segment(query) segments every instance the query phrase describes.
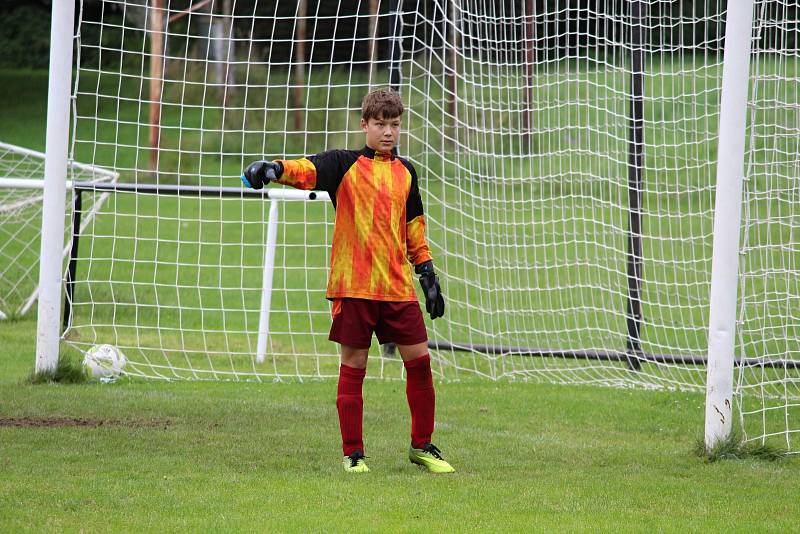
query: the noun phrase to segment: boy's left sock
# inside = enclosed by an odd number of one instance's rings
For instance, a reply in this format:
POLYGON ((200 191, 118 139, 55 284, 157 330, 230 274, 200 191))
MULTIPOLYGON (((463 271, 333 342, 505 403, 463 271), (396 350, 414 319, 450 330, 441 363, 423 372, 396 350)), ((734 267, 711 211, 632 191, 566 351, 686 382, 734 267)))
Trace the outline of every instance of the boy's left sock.
POLYGON ((425 444, 430 442, 434 427, 435 405, 435 395, 430 364, 430 356, 426 354, 415 359, 404 362, 407 375, 407 381, 406 392, 412 420, 411 445, 415 448, 422 448, 425 444))

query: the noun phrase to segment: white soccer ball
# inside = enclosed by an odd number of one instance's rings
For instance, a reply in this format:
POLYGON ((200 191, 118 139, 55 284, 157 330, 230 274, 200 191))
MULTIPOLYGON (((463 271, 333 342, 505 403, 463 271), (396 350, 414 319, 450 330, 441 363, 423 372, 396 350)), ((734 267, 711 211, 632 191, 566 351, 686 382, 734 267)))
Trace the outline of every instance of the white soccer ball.
POLYGON ((122 374, 126 363, 126 359, 124 355, 116 346, 106 344, 92 346, 87 352, 83 361, 83 367, 88 376, 92 378, 101 379, 117 378, 122 374))

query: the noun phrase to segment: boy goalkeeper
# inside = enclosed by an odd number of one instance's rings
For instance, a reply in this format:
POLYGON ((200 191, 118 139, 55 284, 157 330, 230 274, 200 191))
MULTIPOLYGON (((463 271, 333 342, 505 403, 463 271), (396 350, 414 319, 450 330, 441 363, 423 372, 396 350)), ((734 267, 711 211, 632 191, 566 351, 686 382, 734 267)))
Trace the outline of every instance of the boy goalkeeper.
POLYGON ((300 189, 328 191, 336 212, 326 297, 332 302, 332 323, 329 339, 341 345, 341 361, 337 397, 337 406, 343 443, 344 469, 349 472, 366 472, 362 428, 362 388, 373 331, 381 344, 392 342, 397 345, 407 373, 407 397, 412 419, 410 461, 436 473, 447 473, 455 471, 431 442, 434 425, 435 396, 427 344, 427 333, 412 282, 409 262, 413 265, 425 295, 427 312, 433 320, 444 315, 444 301, 425 236, 425 222, 416 172, 410 162, 393 154, 399 138, 403 105, 398 93, 388 90, 376 90, 363 98, 361 128, 366 137, 366 146, 359 151, 333 150, 296 160, 256 161, 243 172, 242 180, 246 186, 260 190, 266 182, 275 182, 300 189))

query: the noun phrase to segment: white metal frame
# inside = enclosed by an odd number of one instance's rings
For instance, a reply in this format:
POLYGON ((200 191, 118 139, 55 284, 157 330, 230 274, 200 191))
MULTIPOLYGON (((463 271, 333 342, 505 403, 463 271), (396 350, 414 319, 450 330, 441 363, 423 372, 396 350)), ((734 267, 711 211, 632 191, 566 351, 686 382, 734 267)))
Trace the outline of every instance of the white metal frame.
MULTIPOLYGON (((732 427, 732 396, 739 243, 746 119, 753 12, 753 0, 739 0, 728 4, 719 131, 719 142, 708 343, 708 357, 705 438, 706 447, 729 435, 732 427)), ((61 252, 64 229, 64 217, 69 129, 69 115, 75 0, 53 1, 52 14, 44 200, 36 361, 36 371, 55 368, 58 357, 60 303, 62 291, 61 252)), ((266 246, 257 358, 263 361, 269 332, 269 311, 278 213, 276 200, 272 200, 269 215, 269 226, 266 246)), ((269 198, 291 198, 289 190, 285 196, 274 190, 269 198)), ((303 192, 296 192, 295 198, 303 198, 303 192)))
POLYGON ((740 238, 746 119, 753 16, 753 0, 737 0, 728 4, 719 126, 716 197, 715 203, 708 340, 708 353, 705 418, 705 447, 710 448, 730 435, 732 428, 733 383, 737 290, 740 238))
POLYGON ((57 367, 59 347, 59 325, 62 279, 60 255, 62 250, 65 225, 64 219, 68 154, 73 42, 73 26, 75 18, 75 0, 59 0, 52 3, 47 124, 46 139, 45 178, 43 206, 39 283, 39 299, 37 323, 36 372, 52 371, 57 367))

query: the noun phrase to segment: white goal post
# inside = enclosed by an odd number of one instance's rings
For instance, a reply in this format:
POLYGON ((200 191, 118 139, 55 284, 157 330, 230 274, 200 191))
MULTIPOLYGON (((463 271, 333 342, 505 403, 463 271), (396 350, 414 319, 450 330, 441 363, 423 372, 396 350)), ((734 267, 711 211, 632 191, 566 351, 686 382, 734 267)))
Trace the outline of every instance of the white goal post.
POLYGON ((75 16, 75 0, 66 0, 62 2, 54 2, 52 7, 46 140, 45 179, 43 202, 42 230, 39 272, 39 300, 37 310, 37 324, 36 373, 56 370, 59 350, 60 332, 59 326, 62 279, 60 252, 65 229, 64 210, 66 198, 67 164, 68 160, 70 105, 72 73, 73 23, 75 16))
MULTIPOLYGON (((795 0, 700 1, 367 0, 303 1, 104 0, 80 5, 75 33, 72 1, 54 3, 48 124, 46 208, 40 284, 48 296, 39 306, 37 368, 52 368, 61 349, 85 351, 95 343, 111 343, 125 352, 131 376, 165 379, 298 380, 336 376, 337 347, 327 340, 330 308, 324 297, 330 239, 335 212, 330 202, 266 201, 293 192, 272 186, 265 195, 247 193, 237 178, 252 159, 301 157, 334 148, 360 148, 360 97, 375 87, 390 86, 401 92, 406 108, 399 151, 418 169, 430 243, 447 302, 446 316, 428 324, 434 372, 440 379, 464 377, 706 391, 706 445, 711 445, 738 427, 748 440, 773 441, 796 453, 800 434, 800 207, 800 7, 795 0), (83 196, 110 195, 89 225, 77 232, 76 273, 67 280, 59 258, 63 233, 67 159, 83 161, 118 172, 120 187, 80 189, 83 196), (65 329, 59 306, 66 293, 69 311, 65 329)), ((400 377, 403 371, 396 355, 376 349, 370 359, 371 377, 400 377)))
POLYGON ((708 449, 730 436, 733 426, 733 378, 734 374, 738 262, 745 146, 747 98, 748 99, 751 40, 739 37, 750 34, 753 21, 753 0, 729 3, 726 24, 726 38, 721 91, 719 141, 714 219, 714 232, 710 297, 705 423, 704 443, 708 449))

